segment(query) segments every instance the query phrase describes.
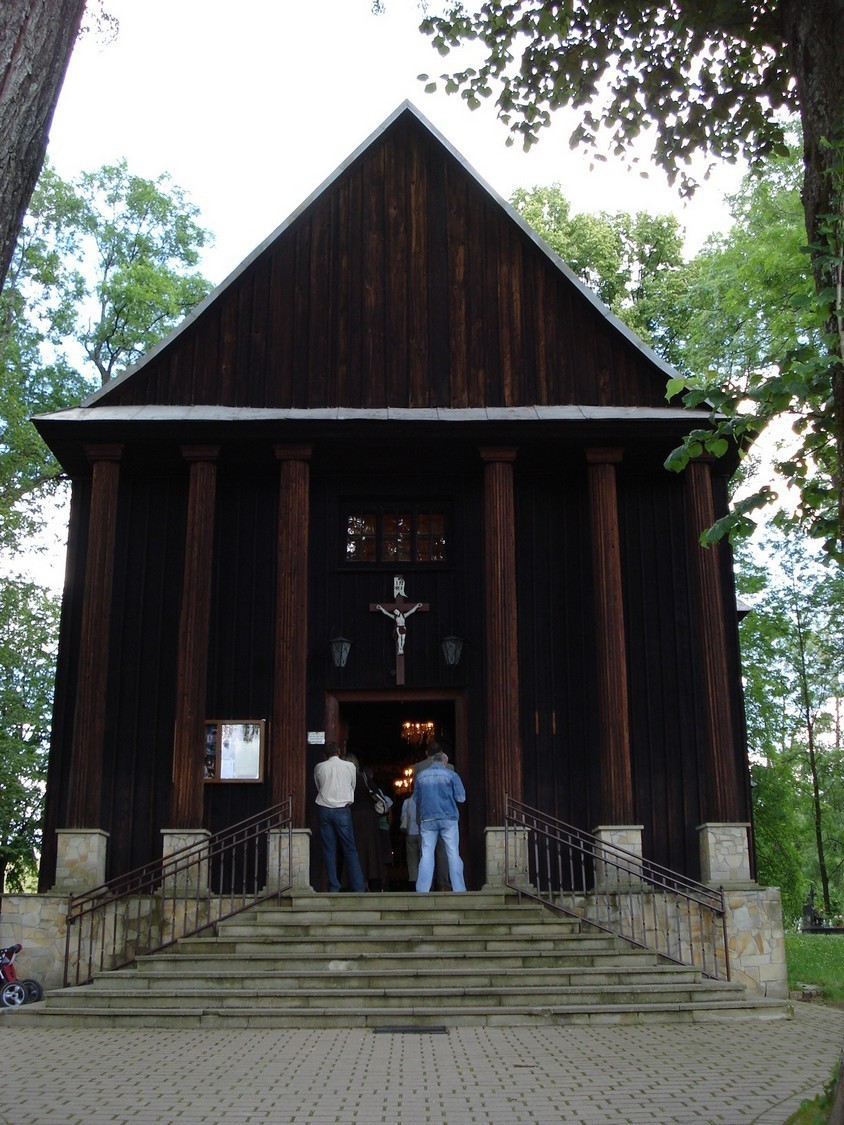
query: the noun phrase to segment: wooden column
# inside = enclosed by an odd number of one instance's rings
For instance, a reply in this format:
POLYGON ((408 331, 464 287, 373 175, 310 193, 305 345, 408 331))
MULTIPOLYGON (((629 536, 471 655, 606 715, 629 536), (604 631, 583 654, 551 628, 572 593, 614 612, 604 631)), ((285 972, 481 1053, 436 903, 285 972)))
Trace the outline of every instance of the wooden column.
POLYGON ((601 823, 607 825, 631 825, 634 818, 630 740, 626 645, 623 607, 616 472, 616 464, 623 460, 621 449, 587 449, 592 546, 597 668, 598 730, 601 783, 601 823))
POLYGON ((200 829, 203 823, 203 791, 208 653, 210 618, 218 446, 185 446, 181 453, 190 466, 184 563, 179 628, 176 712, 173 755, 173 785, 171 797, 171 829, 200 829))
POLYGON ((118 445, 87 446, 86 453, 93 466, 93 472, 78 664, 79 672, 73 734, 66 828, 101 828, 101 804, 107 680, 109 663, 109 642, 120 467, 122 446, 118 445))
POLYGON ((689 546, 696 589, 698 646, 701 656, 703 707, 705 718, 704 735, 707 773, 704 789, 705 797, 704 820, 735 823, 743 820, 734 736, 732 701, 728 672, 726 632, 720 566, 721 554, 726 548, 720 544, 705 548, 700 545, 698 536, 715 522, 710 462, 697 460, 689 463, 683 474, 689 525, 689 546))
POLYGON ((270 744, 270 763, 273 804, 292 796, 293 827, 304 827, 305 816, 308 577, 309 473, 310 446, 276 446, 275 451, 279 464, 279 485, 274 692, 270 744))
POLYGON ((487 826, 504 825, 506 795, 521 801, 522 795, 522 759, 519 722, 520 697, 518 659, 518 628, 515 559, 516 540, 513 465, 518 452, 512 448, 482 448, 480 452, 484 465, 484 579, 485 603, 486 729, 485 770, 486 778, 487 826))

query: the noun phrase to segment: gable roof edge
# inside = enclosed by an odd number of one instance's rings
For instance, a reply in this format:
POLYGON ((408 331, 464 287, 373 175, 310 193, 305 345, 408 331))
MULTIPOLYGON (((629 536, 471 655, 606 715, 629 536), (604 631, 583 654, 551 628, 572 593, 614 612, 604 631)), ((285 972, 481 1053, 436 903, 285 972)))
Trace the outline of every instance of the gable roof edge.
POLYGON ((406 99, 372 132, 245 258, 177 325, 134 364, 118 376, 83 399, 79 405, 83 407, 92 406, 144 367, 192 325, 261 255, 277 239, 338 179, 342 176, 355 160, 384 134, 402 114, 409 112, 446 149, 449 154, 508 215, 532 242, 612 327, 669 378, 677 377, 677 371, 648 346, 640 337, 624 324, 572 270, 526 221, 469 163, 411 101, 406 99))

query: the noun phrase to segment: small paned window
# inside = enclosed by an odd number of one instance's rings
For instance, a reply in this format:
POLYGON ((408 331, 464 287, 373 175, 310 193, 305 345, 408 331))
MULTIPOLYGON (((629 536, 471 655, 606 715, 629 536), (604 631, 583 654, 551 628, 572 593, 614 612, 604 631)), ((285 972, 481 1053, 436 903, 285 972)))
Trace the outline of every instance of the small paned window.
POLYGON ((376 535, 377 517, 375 512, 355 512, 348 515, 346 523, 346 561, 351 562, 373 563, 377 560, 377 546, 376 535))
POLYGON ((347 512, 345 519, 345 562, 355 564, 362 563, 403 564, 447 562, 447 519, 445 510, 419 506, 382 505, 356 508, 347 512))

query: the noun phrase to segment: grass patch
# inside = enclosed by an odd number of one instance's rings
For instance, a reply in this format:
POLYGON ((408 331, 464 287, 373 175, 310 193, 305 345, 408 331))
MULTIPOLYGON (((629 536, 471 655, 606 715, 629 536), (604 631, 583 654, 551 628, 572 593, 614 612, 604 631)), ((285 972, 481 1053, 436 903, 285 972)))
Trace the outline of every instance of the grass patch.
POLYGON ((785 933, 785 943, 789 989, 796 989, 799 983, 813 984, 823 988, 823 1000, 831 1002, 844 1001, 844 934, 819 934, 785 933))

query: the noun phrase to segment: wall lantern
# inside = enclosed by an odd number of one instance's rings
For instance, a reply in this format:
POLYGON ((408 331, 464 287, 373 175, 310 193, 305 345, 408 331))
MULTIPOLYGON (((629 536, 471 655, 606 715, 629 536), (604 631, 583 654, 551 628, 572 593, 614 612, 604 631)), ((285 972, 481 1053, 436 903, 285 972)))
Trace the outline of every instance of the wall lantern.
POLYGON ((342 668, 346 666, 352 642, 345 637, 339 636, 330 640, 329 644, 332 661, 335 667, 342 668))
POLYGON ((460 660, 464 641, 462 638, 452 635, 442 638, 441 645, 443 654, 446 664, 452 667, 457 666, 460 660))

